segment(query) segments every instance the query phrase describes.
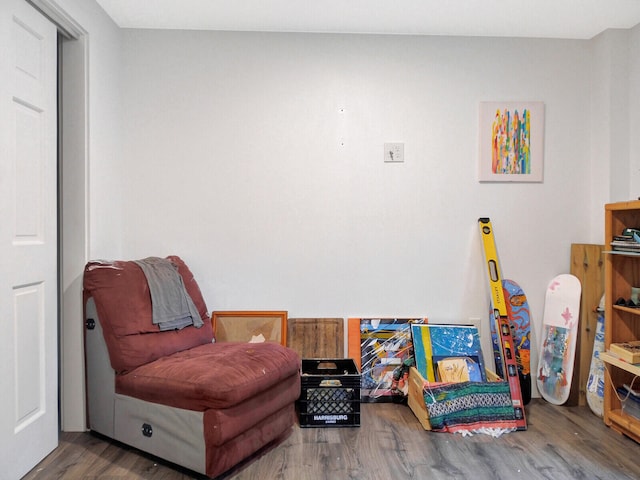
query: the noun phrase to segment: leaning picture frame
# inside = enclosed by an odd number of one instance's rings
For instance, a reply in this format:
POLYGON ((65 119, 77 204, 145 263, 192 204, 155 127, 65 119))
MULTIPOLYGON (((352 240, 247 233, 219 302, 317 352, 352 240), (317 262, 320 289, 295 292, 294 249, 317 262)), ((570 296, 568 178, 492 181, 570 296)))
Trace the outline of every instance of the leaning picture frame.
POLYGON ((244 311, 214 311, 211 316, 214 335, 216 342, 274 342, 286 346, 286 336, 288 311, 244 311))
POLYGON ((353 359, 361 374, 361 402, 365 403, 386 402, 392 402, 399 397, 394 390, 394 372, 414 356, 411 332, 411 325, 415 323, 424 323, 428 321, 426 317, 406 318, 386 318, 348 318, 348 357, 353 359))
POLYGON ((479 106, 479 116, 478 139, 479 144, 478 161, 478 182, 543 182, 545 108, 542 101, 482 101, 479 106))

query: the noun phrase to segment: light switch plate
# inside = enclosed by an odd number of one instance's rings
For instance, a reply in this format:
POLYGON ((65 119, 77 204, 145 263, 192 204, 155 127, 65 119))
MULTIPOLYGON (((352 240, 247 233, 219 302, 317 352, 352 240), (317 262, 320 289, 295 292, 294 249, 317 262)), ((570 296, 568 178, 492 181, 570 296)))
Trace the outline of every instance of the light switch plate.
POLYGON ((384 143, 384 162, 391 163, 399 163, 404 162, 404 143, 384 143))

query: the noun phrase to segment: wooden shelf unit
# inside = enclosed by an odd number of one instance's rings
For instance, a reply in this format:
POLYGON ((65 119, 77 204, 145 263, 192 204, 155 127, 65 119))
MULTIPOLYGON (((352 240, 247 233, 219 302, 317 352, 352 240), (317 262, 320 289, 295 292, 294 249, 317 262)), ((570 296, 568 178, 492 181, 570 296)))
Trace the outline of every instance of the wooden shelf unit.
MULTIPOLYGON (((605 352, 601 357, 606 366, 604 401, 604 421, 606 425, 635 440, 640 443, 640 420, 622 412, 622 405, 615 389, 625 384, 631 384, 635 376, 640 376, 640 370, 638 366, 627 363, 606 352, 612 342, 616 343, 636 340, 640 340, 640 308, 630 308, 614 304, 620 298, 629 300, 632 286, 640 286, 640 255, 636 253, 628 253, 616 251, 607 251, 605 255, 605 352)), ((605 249, 609 249, 614 236, 621 234, 625 228, 640 228, 640 201, 629 201, 609 204, 605 205, 605 249)))

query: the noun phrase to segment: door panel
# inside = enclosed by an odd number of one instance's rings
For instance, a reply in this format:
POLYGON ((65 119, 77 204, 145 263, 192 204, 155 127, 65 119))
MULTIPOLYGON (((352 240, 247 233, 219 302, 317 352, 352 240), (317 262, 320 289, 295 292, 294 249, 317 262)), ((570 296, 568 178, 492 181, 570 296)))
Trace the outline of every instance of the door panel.
POLYGON ((53 25, 23 0, 3 0, 0 5, 0 89, 0 231, 1 268, 0 285, 0 319, 2 330, 0 338, 0 461, 2 478, 19 479, 58 445, 58 366, 57 215, 57 135, 56 76, 57 32, 53 25))
POLYGON ((14 243, 16 245, 32 242, 43 242, 42 231, 44 223, 43 212, 41 206, 43 162, 46 160, 41 153, 43 147, 40 133, 46 121, 46 116, 43 112, 22 104, 14 99, 15 135, 15 197, 14 202, 16 210, 15 218, 14 243))

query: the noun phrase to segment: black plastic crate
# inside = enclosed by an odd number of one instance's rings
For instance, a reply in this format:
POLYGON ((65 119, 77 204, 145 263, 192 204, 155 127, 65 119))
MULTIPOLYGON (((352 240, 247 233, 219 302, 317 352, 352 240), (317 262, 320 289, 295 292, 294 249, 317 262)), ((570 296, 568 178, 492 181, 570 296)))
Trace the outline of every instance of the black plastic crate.
POLYGON ((298 403, 300 427, 347 427, 360 426, 360 395, 361 377, 357 367, 352 359, 302 359, 301 393, 298 403))

